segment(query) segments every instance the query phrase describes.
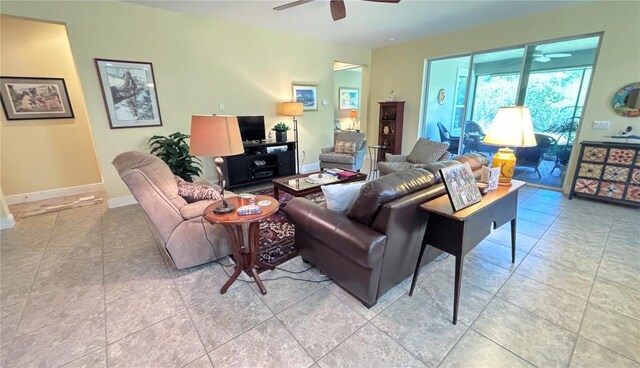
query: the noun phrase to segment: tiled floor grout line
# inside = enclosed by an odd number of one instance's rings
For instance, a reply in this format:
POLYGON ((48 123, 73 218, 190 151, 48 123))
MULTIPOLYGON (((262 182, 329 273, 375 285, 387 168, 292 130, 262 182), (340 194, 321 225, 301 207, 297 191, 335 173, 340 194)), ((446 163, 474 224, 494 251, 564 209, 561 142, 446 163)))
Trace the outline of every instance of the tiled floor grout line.
POLYGON ((106 368, 109 368, 108 341, 107 320, 107 311, 106 294, 105 271, 105 267, 104 263, 105 259, 104 256, 105 252, 104 245, 104 211, 101 214, 101 238, 102 258, 103 286, 103 300, 104 322, 104 340, 105 346, 104 344, 105 354, 105 362, 106 368))
POLYGON ((26 300, 24 301, 25 305, 20 313, 19 321, 16 327, 16 333, 11 340, 10 344, 7 347, 7 351, 5 359, 8 359, 13 349, 13 344, 15 343, 16 339, 22 336, 48 326, 43 326, 33 331, 30 331, 20 335, 17 335, 19 328, 22 323, 22 318, 24 317, 24 313, 29 303, 31 296, 32 289, 36 281, 38 273, 42 263, 46 250, 49 246, 50 240, 55 228, 56 223, 57 224, 60 212, 56 212, 56 217, 50 231, 46 241, 46 244, 41 254, 39 263, 35 273, 32 280, 26 300))
MULTIPOLYGON (((600 257, 596 271, 593 277, 593 279, 589 293, 587 297, 587 303, 586 303, 578 329, 576 340, 573 347, 570 362, 572 361, 575 354, 575 350, 577 346, 577 342, 580 337, 580 334, 586 313, 586 311, 589 307, 590 301, 589 301, 594 288, 598 273, 599 272, 603 257, 607 247, 608 240, 611 234, 611 230, 615 221, 615 217, 617 214, 617 209, 613 216, 613 220, 609 227, 609 231, 607 232, 607 236, 604 243, 605 244, 601 252, 600 257)), ((628 358, 635 362, 635 360, 620 353, 619 354, 628 358)))

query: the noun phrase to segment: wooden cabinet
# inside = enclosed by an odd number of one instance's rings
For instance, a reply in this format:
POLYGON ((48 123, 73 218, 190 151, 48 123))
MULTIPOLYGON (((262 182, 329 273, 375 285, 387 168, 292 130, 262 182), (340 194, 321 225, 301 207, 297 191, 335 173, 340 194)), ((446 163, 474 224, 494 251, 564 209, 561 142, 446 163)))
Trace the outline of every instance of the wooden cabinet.
POLYGON ((586 141, 581 143, 581 148, 569 198, 575 195, 636 206, 640 206, 640 144, 608 142, 596 142, 586 141))
POLYGON ((397 154, 401 153, 403 123, 404 106, 405 101, 395 101, 393 102, 379 102, 380 106, 379 117, 379 127, 378 144, 385 147, 384 149, 380 149, 378 155, 378 161, 384 161, 385 155, 386 153, 397 154))
POLYGON ((296 172, 296 165, 295 161, 296 155, 296 141, 281 142, 249 143, 244 144, 245 153, 240 155, 225 157, 222 169, 225 177, 227 189, 271 180, 278 177, 294 175, 296 172))

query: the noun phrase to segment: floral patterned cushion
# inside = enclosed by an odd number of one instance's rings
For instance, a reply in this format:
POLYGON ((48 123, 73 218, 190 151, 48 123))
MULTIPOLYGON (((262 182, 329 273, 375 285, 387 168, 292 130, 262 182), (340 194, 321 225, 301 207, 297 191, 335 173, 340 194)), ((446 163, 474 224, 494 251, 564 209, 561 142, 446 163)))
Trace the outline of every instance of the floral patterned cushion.
POLYGON ((337 153, 342 153, 353 154, 356 152, 356 148, 357 142, 341 141, 337 141, 334 147, 334 152, 337 153))
POLYGON ((178 194, 182 197, 189 203, 191 203, 203 200, 218 200, 222 199, 220 192, 218 189, 205 184, 200 184, 187 182, 177 176, 175 177, 178 189, 178 194))

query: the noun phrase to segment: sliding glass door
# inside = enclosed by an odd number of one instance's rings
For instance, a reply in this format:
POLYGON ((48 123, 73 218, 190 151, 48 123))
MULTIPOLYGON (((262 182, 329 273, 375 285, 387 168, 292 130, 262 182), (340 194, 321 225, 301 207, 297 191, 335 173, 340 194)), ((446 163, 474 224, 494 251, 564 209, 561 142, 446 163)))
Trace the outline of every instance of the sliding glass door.
POLYGON ((580 122, 601 35, 589 36, 520 46, 493 51, 426 61, 426 82, 423 106, 422 136, 434 140, 450 142, 450 153, 457 154, 479 151, 491 156, 497 149, 483 144, 482 140, 499 107, 514 105, 529 106, 539 146, 532 149, 521 149, 521 153, 533 159, 518 161, 525 165, 517 167, 514 178, 551 187, 561 187, 574 138, 580 122))

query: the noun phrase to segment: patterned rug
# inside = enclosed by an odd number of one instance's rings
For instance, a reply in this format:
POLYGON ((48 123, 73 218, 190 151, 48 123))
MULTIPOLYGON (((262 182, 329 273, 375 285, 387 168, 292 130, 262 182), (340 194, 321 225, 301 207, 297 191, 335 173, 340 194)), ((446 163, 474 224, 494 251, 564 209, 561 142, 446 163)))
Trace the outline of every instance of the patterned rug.
MULTIPOLYGON (((268 264, 276 266, 298 255, 294 242, 295 226, 289 222, 282 208, 274 215, 262 221, 260 225, 259 259, 268 264)), ((294 197, 284 192, 280 192, 278 201, 283 205, 294 197)), ((250 192, 254 194, 273 196, 273 188, 259 190, 250 192)), ((305 197, 315 202, 319 202, 324 200, 322 193, 317 193, 305 197)))

